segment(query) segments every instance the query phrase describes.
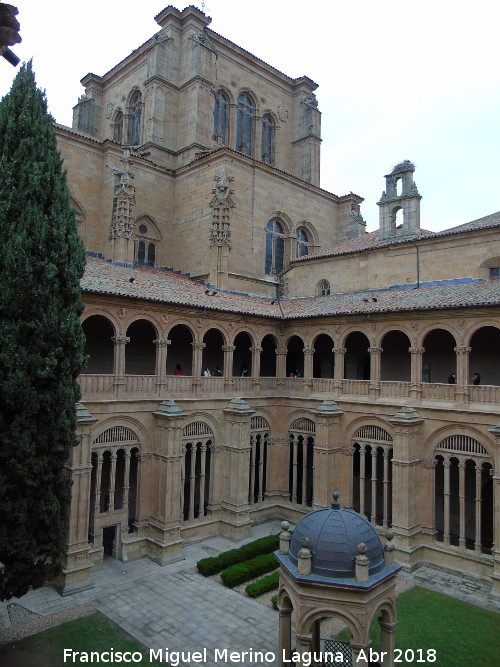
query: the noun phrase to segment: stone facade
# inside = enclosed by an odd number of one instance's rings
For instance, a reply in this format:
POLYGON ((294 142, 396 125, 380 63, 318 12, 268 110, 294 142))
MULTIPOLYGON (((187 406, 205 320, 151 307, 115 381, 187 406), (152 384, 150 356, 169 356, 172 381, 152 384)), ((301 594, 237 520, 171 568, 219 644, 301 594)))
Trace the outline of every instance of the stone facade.
POLYGON ((494 541, 500 530, 497 414, 500 401, 499 318, 500 296, 490 273, 500 266, 497 232, 500 217, 494 215, 448 233, 431 234, 420 229, 420 197, 407 161, 386 176, 379 233, 366 234, 358 195, 337 196, 319 189, 320 114, 310 78, 292 79, 208 29, 209 19, 192 6, 180 12, 170 6, 156 17, 162 30, 104 76, 86 75, 86 92, 75 108, 74 128, 56 128, 82 238, 91 255, 82 285, 86 308, 81 320, 87 339, 88 366, 80 378, 83 405, 79 409, 80 446, 67 466, 75 478, 69 551, 59 586, 65 594, 89 584, 105 552, 124 561, 145 555, 162 564, 179 558, 182 542, 216 534, 241 537, 253 523, 275 517, 295 521, 312 509, 329 505, 332 489, 339 490, 344 505, 365 514, 378 532, 392 527, 397 560, 409 570, 427 562, 490 579, 500 591, 500 555, 494 541), (399 207, 405 214, 402 228, 396 222, 399 207), (480 385, 471 382, 475 371, 481 375, 480 385))

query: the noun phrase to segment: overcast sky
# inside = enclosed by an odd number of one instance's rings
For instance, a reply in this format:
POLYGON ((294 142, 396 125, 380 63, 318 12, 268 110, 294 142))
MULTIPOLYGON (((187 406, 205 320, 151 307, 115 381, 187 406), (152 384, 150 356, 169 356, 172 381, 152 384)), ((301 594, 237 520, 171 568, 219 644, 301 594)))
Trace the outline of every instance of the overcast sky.
MULTIPOLYGON (((205 13, 213 18, 210 28, 294 78, 307 75, 320 85, 316 92, 322 116, 322 188, 341 195, 352 191, 366 198, 361 209, 371 231, 378 226, 378 201, 385 184, 383 177, 399 162, 408 159, 416 164, 415 180, 422 196, 421 227, 437 231, 499 211, 500 137, 499 37, 500 5, 492 0, 477 0, 471 4, 447 0, 421 0, 417 2, 361 0, 326 1, 206 0, 205 13)), ((71 126, 72 108, 83 91, 79 81, 88 72, 102 75, 160 29, 153 17, 168 4, 168 0, 121 1, 91 0, 74 4, 61 0, 9 0, 18 6, 23 43, 12 48, 23 61, 32 57, 38 84, 47 91, 49 108, 58 122, 71 126)), ((0 64, 0 95, 7 93, 16 70, 4 60, 0 64)), ((187 5, 174 0, 172 4, 182 9, 187 5)), ((190 2, 201 8, 201 2, 190 2)))

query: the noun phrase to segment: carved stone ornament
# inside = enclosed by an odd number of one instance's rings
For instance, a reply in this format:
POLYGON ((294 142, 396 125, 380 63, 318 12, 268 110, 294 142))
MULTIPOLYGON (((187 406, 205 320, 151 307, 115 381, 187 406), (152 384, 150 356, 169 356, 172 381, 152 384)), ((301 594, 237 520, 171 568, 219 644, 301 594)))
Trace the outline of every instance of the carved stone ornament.
POLYGON ((350 215, 354 220, 356 222, 361 225, 366 226, 366 222, 363 217, 360 210, 360 204, 358 203, 352 203, 351 206, 351 210, 350 215))
POLYGON ((190 36, 190 39, 204 46, 209 49, 214 53, 218 55, 217 49, 216 48, 206 33, 201 31, 193 31, 190 36))
POLYGON ((164 314, 163 313, 160 317, 160 321, 164 324, 166 324, 169 320, 169 319, 168 315, 164 314))
POLYGON ((318 108, 318 102, 315 94, 314 93, 310 93, 303 100, 304 104, 316 109, 318 108))
POLYGON ((115 179, 112 220, 110 231, 110 239, 114 239, 122 236, 127 239, 131 238, 134 232, 135 226, 132 213, 135 202, 135 187, 131 181, 134 177, 129 167, 132 163, 129 150, 125 148, 123 158, 119 159, 124 164, 124 168, 120 169, 108 164, 107 166, 113 172, 115 179))
POLYGON ((412 321, 414 322, 411 322, 410 326, 413 331, 417 331, 419 328, 419 323, 416 321, 412 321))
POLYGON ((287 122, 289 113, 287 108, 283 105, 279 104, 277 108, 277 115, 280 121, 284 123, 286 123, 287 122))
POLYGON ((217 172, 214 178, 216 185, 212 190, 213 197, 209 205, 212 209, 212 226, 209 237, 209 243, 210 247, 217 246, 226 246, 231 247, 230 217, 229 212, 235 205, 231 195, 235 193, 230 187, 233 178, 227 176, 225 169, 221 168, 217 172))
POLYGON ((457 320, 457 325, 460 329, 464 328, 465 324, 465 320, 464 319, 461 319, 457 320))
POLYGON ((106 109, 106 117, 107 119, 111 118, 113 112, 114 106, 112 102, 111 102, 107 104, 106 109))
POLYGON ((122 319, 126 316, 127 312, 128 311, 124 308, 120 308, 117 313, 118 317, 121 319, 122 319))

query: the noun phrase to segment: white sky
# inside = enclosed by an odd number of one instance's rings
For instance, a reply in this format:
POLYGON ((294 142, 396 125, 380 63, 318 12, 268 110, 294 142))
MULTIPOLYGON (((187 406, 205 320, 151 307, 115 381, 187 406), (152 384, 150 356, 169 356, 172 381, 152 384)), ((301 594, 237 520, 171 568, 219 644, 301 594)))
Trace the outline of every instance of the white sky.
MULTIPOLYGON (((207 0, 205 13, 213 18, 210 28, 292 77, 307 75, 320 85, 316 92, 322 116, 322 187, 339 195, 352 191, 366 198, 361 209, 370 230, 378 227, 378 202, 385 183, 383 176, 397 163, 409 158, 416 165, 415 180, 422 196, 421 227, 435 231, 466 222, 499 210, 500 105, 498 28, 500 7, 494 0, 477 0, 473 3, 445 0, 396 1, 388 0, 313 0, 309 2, 260 0, 207 0)), ((75 3, 59 0, 8 0, 18 6, 23 43, 12 48, 23 61, 32 57, 39 86, 46 89, 50 110, 58 122, 71 126, 72 108, 83 91, 79 81, 88 72, 102 75, 160 29, 153 17, 168 4, 168 0, 115 1, 91 0, 75 3)), ((7 93, 16 70, 1 58, 0 67, 0 95, 7 93)), ((187 5, 174 0, 170 3, 182 9, 187 5)))

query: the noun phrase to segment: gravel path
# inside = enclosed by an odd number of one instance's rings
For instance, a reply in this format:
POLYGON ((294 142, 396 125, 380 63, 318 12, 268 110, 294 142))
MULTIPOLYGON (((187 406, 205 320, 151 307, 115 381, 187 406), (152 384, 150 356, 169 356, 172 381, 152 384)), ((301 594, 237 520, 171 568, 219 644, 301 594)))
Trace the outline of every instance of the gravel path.
POLYGON ((92 605, 86 604, 73 607, 48 615, 42 616, 28 610, 15 603, 9 603, 8 610, 12 625, 8 628, 0 630, 0 644, 10 643, 39 633, 43 631, 57 626, 72 620, 93 614, 96 610, 92 605))

